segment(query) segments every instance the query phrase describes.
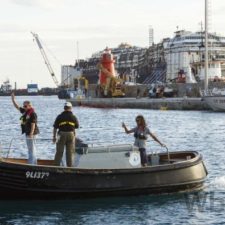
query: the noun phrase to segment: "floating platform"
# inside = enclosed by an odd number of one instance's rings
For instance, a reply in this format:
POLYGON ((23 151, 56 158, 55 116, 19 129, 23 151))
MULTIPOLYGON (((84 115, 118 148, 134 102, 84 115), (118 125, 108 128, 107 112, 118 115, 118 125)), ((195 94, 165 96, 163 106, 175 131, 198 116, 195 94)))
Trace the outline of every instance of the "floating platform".
POLYGON ((208 110, 210 109, 206 102, 201 99, 203 98, 162 98, 158 99, 144 98, 88 98, 86 99, 70 99, 69 101, 75 106, 93 107, 100 108, 134 108, 147 109, 168 110, 208 110))

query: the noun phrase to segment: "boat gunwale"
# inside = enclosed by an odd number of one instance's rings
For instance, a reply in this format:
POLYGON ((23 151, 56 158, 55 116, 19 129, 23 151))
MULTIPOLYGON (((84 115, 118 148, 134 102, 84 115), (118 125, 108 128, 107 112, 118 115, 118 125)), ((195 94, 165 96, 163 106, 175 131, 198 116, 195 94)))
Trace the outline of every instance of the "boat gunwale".
MULTIPOLYGON (((16 169, 29 170, 31 169, 35 171, 38 170, 52 172, 59 173, 63 172, 69 174, 81 174, 88 175, 93 174, 91 175, 110 174, 117 174, 130 173, 128 174, 137 173, 142 173, 157 172, 161 171, 178 169, 190 167, 199 164, 201 161, 204 165, 202 158, 203 159, 201 154, 196 151, 181 151, 177 152, 170 152, 170 155, 177 154, 185 154, 183 153, 190 154, 194 154, 195 157, 187 160, 175 162, 174 163, 159 165, 149 166, 137 168, 129 168, 97 169, 84 168, 74 167, 66 167, 47 165, 33 165, 21 163, 7 162, 7 159, 1 158, 0 161, 0 170, 3 166, 9 168, 13 170, 14 168, 16 169)), ((158 155, 165 155, 166 157, 166 153, 161 153, 158 155)))

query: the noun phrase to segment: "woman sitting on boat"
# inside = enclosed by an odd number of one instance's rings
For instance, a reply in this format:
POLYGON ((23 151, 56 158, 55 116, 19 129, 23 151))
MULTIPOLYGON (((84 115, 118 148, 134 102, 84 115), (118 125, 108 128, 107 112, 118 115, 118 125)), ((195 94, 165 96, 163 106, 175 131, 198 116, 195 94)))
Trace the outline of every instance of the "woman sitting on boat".
POLYGON ((147 166, 147 162, 146 145, 146 141, 149 135, 157 142, 163 147, 165 147, 165 145, 161 143, 158 139, 150 130, 147 126, 144 118, 141 114, 136 117, 136 121, 137 125, 135 128, 129 130, 126 126, 125 123, 122 123, 122 126, 127 134, 134 133, 135 141, 134 145, 138 147, 140 152, 141 159, 141 163, 143 166, 147 166))

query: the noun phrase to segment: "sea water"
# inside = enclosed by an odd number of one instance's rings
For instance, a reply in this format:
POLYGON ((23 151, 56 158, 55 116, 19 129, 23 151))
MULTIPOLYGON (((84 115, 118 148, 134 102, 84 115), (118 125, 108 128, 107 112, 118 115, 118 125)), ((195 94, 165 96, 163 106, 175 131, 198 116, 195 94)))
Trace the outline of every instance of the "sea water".
MULTIPOLYGON (((83 107, 74 107, 73 111, 79 119, 80 125, 77 134, 84 142, 108 144, 117 143, 133 143, 133 135, 126 135, 121 126, 122 121, 130 128, 135 127, 135 117, 139 114, 143 114, 151 130, 161 141, 166 144, 170 151, 189 150, 196 150, 202 154, 209 173, 203 191, 194 193, 182 193, 126 197, 103 198, 78 200, 70 199, 65 200, 37 201, 0 201, 0 224, 39 224, 43 225, 60 224, 66 225, 73 224, 99 224, 120 225, 175 224, 225 224, 225 113, 216 113, 208 111, 164 111, 133 109, 99 109, 83 107)), ((40 158, 53 159, 56 147, 51 142, 53 124, 56 116, 62 112, 64 100, 59 100, 55 97, 29 96, 31 97, 16 97, 19 104, 27 99, 31 100, 38 115, 38 123, 41 132, 37 141, 37 156, 40 158)), ((1 154, 7 154, 10 146, 9 156, 27 157, 27 149, 24 141, 24 137, 20 134, 19 113, 13 106, 9 97, 0 97, 0 146, 1 154)), ((150 139, 147 146, 149 152, 162 152, 166 150, 150 139)))

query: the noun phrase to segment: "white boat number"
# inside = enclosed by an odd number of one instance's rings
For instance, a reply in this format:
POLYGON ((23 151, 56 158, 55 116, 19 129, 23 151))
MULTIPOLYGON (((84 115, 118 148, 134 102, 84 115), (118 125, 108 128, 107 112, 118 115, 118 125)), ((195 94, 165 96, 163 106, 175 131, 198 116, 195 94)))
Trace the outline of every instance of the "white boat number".
POLYGON ((38 172, 40 171, 36 172, 32 171, 27 171, 26 174, 26 178, 37 179, 43 179, 48 177, 49 176, 49 172, 38 172))

